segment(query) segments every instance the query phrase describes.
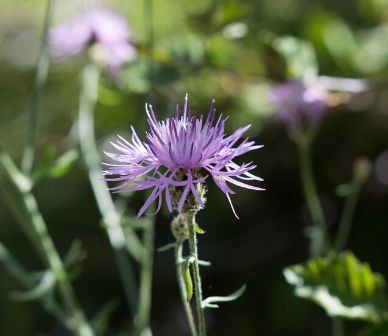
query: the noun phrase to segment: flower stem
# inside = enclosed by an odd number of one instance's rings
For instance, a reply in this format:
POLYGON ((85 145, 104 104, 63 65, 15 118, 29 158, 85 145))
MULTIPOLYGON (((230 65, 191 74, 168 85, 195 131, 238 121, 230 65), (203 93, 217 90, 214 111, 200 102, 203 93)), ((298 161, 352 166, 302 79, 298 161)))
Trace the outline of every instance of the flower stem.
POLYGON ((195 226, 195 216, 192 214, 188 214, 189 243, 190 249, 190 254, 194 259, 192 265, 195 295, 196 308, 198 317, 198 326, 199 336, 206 336, 206 324, 205 320, 204 309, 202 305, 202 293, 201 280, 199 268, 198 257, 198 250, 196 233, 195 226))
POLYGON ((10 209, 13 211, 15 216, 19 221, 23 230, 34 246, 45 264, 52 272, 55 278, 60 297, 70 317, 70 329, 78 336, 93 336, 94 334, 79 305, 67 273, 60 257, 48 232, 46 224, 40 212, 35 198, 31 191, 31 181, 19 172, 16 166, 8 155, 3 150, 0 154, 0 164, 1 190, 5 196, 10 205, 10 209), (4 189, 7 184, 8 190, 4 189))
POLYGON ((187 302, 186 295, 187 297, 186 290, 186 286, 183 273, 182 266, 183 254, 182 256, 183 244, 183 240, 177 240, 175 244, 175 260, 177 276, 180 293, 183 306, 185 311, 189 326, 190 331, 192 336, 197 336, 197 333, 193 313, 189 302, 187 302))
POLYGON ((348 239, 352 224, 354 214, 356 206, 362 187, 364 183, 364 180, 359 180, 355 179, 352 186, 352 190, 345 202, 344 208, 339 225, 338 231, 336 235, 334 243, 334 247, 335 251, 339 252, 343 251, 346 245, 348 239))
POLYGON ((337 317, 333 317, 332 320, 332 336, 344 336, 345 334, 343 321, 341 318, 337 317))
POLYGON ((28 130, 27 137, 27 142, 23 154, 21 166, 24 174, 29 175, 31 172, 33 165, 35 149, 36 132, 41 101, 44 85, 47 79, 49 67, 48 42, 48 34, 51 23, 51 19, 53 14, 53 0, 48 0, 47 4, 44 24, 41 44, 38 58, 36 68, 31 106, 29 116, 28 130))
MULTIPOLYGON (((94 64, 87 64, 83 72, 81 93, 80 95, 78 129, 81 154, 87 167, 90 183, 100 212, 103 218, 108 238, 113 248, 114 254, 127 300, 133 316, 136 314, 137 300, 137 291, 135 279, 126 246, 127 245, 126 236, 121 225, 121 218, 117 211, 109 191, 106 181, 102 178, 100 164, 101 159, 98 153, 94 132, 94 110, 98 93, 99 70, 94 64)), ((141 245, 132 229, 128 227, 127 234, 134 241, 141 245)))
POLYGON ((322 254, 325 249, 326 229, 325 220, 321 204, 320 203, 313 176, 311 164, 310 149, 310 141, 308 140, 298 142, 299 157, 301 177, 303 188, 313 223, 313 230, 310 237, 310 257, 316 257, 322 254))
POLYGON ((138 312, 136 318, 136 330, 135 335, 144 335, 149 328, 150 322, 150 316, 152 296, 152 288, 153 266, 154 238, 154 220, 150 220, 145 224, 143 229, 144 233, 143 235, 144 251, 141 266, 139 297, 138 312))

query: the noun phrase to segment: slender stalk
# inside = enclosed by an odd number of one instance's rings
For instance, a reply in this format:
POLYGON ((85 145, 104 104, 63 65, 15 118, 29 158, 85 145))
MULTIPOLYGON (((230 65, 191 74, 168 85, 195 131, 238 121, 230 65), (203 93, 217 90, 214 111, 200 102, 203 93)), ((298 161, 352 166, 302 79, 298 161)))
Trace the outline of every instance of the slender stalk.
POLYGON ((47 226, 40 212, 35 198, 31 191, 29 180, 20 173, 11 159, 5 152, 1 152, 0 159, 0 167, 2 179, 7 179, 12 190, 7 196, 8 200, 18 206, 10 207, 16 217, 20 222, 22 229, 28 233, 28 238, 32 240, 32 245, 36 248, 44 263, 52 272, 55 277, 58 290, 62 301, 70 317, 71 323, 70 327, 76 336, 92 336, 94 334, 79 306, 79 304, 62 261, 47 230, 47 226))
MULTIPOLYGON (((304 192, 313 222, 314 227, 310 239, 310 257, 316 257, 325 253, 326 227, 325 220, 321 204, 318 195, 312 171, 310 152, 310 140, 303 140, 298 142, 301 175, 304 192)), ((344 336, 344 326, 341 318, 331 318, 332 328, 332 336, 344 336)))
POLYGON ((310 238, 310 254, 312 258, 320 255, 324 252, 325 247, 326 229, 325 220, 321 204, 318 196, 312 171, 310 153, 310 142, 307 140, 298 142, 299 156, 301 178, 304 192, 313 223, 313 231, 310 238))
POLYGON ((345 334, 344 328, 344 324, 342 319, 338 317, 335 317, 331 319, 332 321, 332 336, 344 336, 345 334))
POLYGON ((338 252, 343 251, 347 243, 352 224, 353 219, 356 206, 364 181, 355 179, 353 182, 352 190, 345 202, 344 208, 339 225, 339 228, 336 235, 334 243, 334 249, 338 252))
POLYGON ((154 221, 151 220, 144 226, 143 231, 144 229, 143 241, 145 249, 141 265, 140 284, 139 292, 138 311, 136 319, 136 335, 143 335, 149 329, 150 321, 150 316, 152 296, 152 288, 153 266, 154 238, 154 221))
MULTIPOLYGON (((112 246, 127 300, 133 316, 136 314, 137 300, 137 291, 133 269, 127 250, 127 238, 121 225, 121 217, 117 212, 106 182, 101 175, 101 169, 100 165, 101 159, 98 152, 94 132, 94 112, 98 91, 99 71, 97 67, 92 64, 88 64, 83 71, 81 92, 80 96, 78 128, 81 154, 87 167, 90 182, 98 207, 103 219, 108 238, 112 246)), ((128 227, 127 235, 134 242, 133 246, 140 246, 141 245, 132 229, 128 227)))
POLYGON ((183 254, 182 256, 183 245, 183 241, 177 240, 175 244, 175 260, 177 276, 180 293, 182 302, 188 322, 190 331, 192 336, 197 336, 197 333, 193 313, 189 302, 187 302, 186 295, 186 286, 183 273, 182 266, 183 254))
POLYGON ((196 307, 198 318, 198 326, 199 336, 206 336, 206 324, 205 320, 204 309, 202 305, 202 290, 198 259, 198 247, 195 226, 195 216, 191 214, 188 214, 189 243, 190 249, 190 254, 194 259, 192 264, 193 276, 194 287, 195 293, 195 299, 196 307))
POLYGON ((49 67, 48 42, 48 34, 51 23, 51 19, 53 14, 53 0, 48 0, 47 4, 44 24, 41 45, 37 62, 34 82, 33 93, 29 117, 27 140, 22 159, 22 163, 21 165, 23 173, 29 175, 32 169, 33 165, 35 149, 36 133, 39 112, 41 104, 41 100, 43 89, 47 79, 49 67))

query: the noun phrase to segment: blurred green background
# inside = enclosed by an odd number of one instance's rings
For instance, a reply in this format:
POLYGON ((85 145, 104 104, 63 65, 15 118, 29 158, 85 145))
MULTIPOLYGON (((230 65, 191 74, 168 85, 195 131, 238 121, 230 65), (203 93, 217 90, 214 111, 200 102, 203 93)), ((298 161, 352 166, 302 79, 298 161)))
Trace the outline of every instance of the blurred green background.
MULTIPOLYGON (((152 53, 147 47, 144 1, 140 0, 98 2, 123 13, 133 31, 133 41, 139 49, 139 58, 126 66, 122 75, 122 85, 117 86, 108 75, 102 79, 96 118, 97 135, 102 149, 114 134, 127 135, 131 124, 141 133, 146 129, 144 103, 151 102, 160 118, 170 114, 188 91, 193 113, 207 113, 211 99, 215 97, 218 111, 230 116, 227 126, 229 131, 246 124, 253 124, 248 135, 265 148, 249 154, 245 160, 258 162, 257 174, 264 178, 265 192, 239 190, 233 200, 241 220, 235 219, 223 194, 213 186, 209 187, 207 208, 199 214, 198 221, 207 233, 200 237, 200 258, 213 262, 211 268, 203 268, 204 296, 228 294, 246 282, 248 289, 238 301, 207 312, 210 335, 329 335, 330 322, 321 309, 294 296, 282 275, 283 267, 305 260, 308 256, 308 244, 303 232, 310 223, 300 186, 297 152, 284 127, 275 118, 266 98, 269 89, 274 83, 294 77, 323 75, 364 78, 380 85, 369 91, 340 96, 340 103, 330 108, 318 133, 313 150, 314 169, 331 233, 335 231, 343 201, 335 192, 337 186, 351 180, 354 159, 364 155, 373 161, 373 172, 360 198, 348 247, 362 260, 368 261, 374 270, 388 276, 387 252, 388 236, 388 0, 313 1, 303 0, 229 0, 219 1, 201 0, 189 2, 175 0, 153 1, 154 47, 152 53), (149 54, 153 55, 153 79, 148 79, 149 54)), ((82 273, 75 281, 75 287, 87 314, 93 315, 102 304, 116 297, 120 303, 112 318, 109 335, 114 335, 130 324, 111 250, 102 228, 83 164, 78 163, 62 178, 42 180, 35 189, 41 210, 48 222, 50 232, 63 255, 73 239, 80 238, 86 255, 82 273)), ((0 0, 0 144, 19 162, 24 145, 34 72, 46 2, 42 0, 0 0)), ((37 161, 43 160, 50 147, 58 156, 72 145, 72 128, 77 110, 80 72, 84 61, 84 54, 66 60, 52 62, 39 119, 37 161)), ((156 336, 187 334, 186 323, 179 299, 172 252, 155 254, 155 274, 153 286, 152 327, 156 336)), ((21 287, 0 268, 0 335, 67 335, 65 331, 43 312, 38 304, 14 302, 9 296, 10 291, 21 287)), ((28 268, 38 270, 42 267, 8 210, 0 202, 0 239, 28 268)), ((94 1, 56 1, 54 12, 55 24, 71 18, 94 1)), ((156 247, 173 240, 169 230, 170 215, 164 211, 157 216, 156 247)), ((350 336, 366 326, 363 322, 345 322, 350 336)), ((136 211, 144 198, 142 192, 129 199, 129 207, 136 211)))

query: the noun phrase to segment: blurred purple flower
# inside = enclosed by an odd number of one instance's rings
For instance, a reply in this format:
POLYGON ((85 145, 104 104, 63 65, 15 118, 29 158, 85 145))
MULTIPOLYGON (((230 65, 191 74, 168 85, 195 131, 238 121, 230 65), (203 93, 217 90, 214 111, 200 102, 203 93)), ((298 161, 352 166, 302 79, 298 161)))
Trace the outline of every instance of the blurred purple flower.
POLYGON ((218 187, 225 193, 236 216, 229 194, 234 194, 227 183, 254 190, 264 190, 243 182, 253 180, 262 181, 262 179, 250 173, 256 166, 251 163, 236 164, 234 158, 261 147, 245 138, 239 145, 235 145, 250 126, 237 129, 233 134, 226 136, 224 132, 225 119, 221 115, 215 120, 215 109, 213 100, 207 118, 203 122, 203 117, 197 118, 188 111, 188 98, 186 94, 183 110, 183 115, 179 116, 179 108, 177 104, 175 116, 168 118, 164 121, 157 121, 151 105, 146 105, 147 118, 150 128, 150 133, 146 133, 147 142, 141 141, 132 127, 132 140, 128 141, 121 137, 112 145, 118 153, 104 153, 111 159, 117 162, 116 164, 104 163, 109 167, 102 172, 107 181, 120 181, 120 185, 111 189, 117 192, 126 192, 139 190, 152 189, 151 194, 139 211, 138 216, 142 215, 153 202, 158 199, 157 213, 159 211, 164 197, 169 211, 177 210, 180 214, 184 208, 185 203, 188 197, 193 197, 200 207, 204 207, 204 201, 200 194, 198 186, 210 175, 218 187), (172 193, 179 189, 178 198, 175 204, 172 200, 172 193))
POLYGON ((51 29, 50 34, 50 38, 51 52, 54 57, 64 57, 76 54, 90 45, 94 45, 98 54, 96 57, 105 65, 111 69, 117 69, 124 63, 134 58, 136 54, 136 49, 129 43, 130 33, 126 22, 123 16, 109 10, 101 8, 94 8, 89 10, 82 15, 68 22, 51 29))
POLYGON ((303 131, 319 124, 323 117, 326 107, 327 106, 322 93, 318 88, 306 86, 301 80, 293 80, 279 85, 272 90, 270 95, 270 99, 276 106, 276 116, 282 121, 293 131, 303 131))

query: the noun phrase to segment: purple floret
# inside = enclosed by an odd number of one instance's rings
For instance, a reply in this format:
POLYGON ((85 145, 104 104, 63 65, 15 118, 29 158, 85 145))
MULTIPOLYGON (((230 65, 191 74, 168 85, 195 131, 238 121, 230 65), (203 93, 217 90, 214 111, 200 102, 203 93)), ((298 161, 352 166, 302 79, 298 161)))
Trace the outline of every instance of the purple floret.
POLYGON ((293 131, 301 131, 312 126, 313 127, 320 123, 325 112, 326 106, 322 93, 312 87, 306 86, 301 80, 294 80, 283 84, 279 85, 272 90, 270 98, 272 102, 276 105, 276 116, 282 121, 293 131))
POLYGON ((119 136, 116 142, 111 144, 116 150, 115 154, 110 152, 105 153, 115 164, 104 163, 109 167, 102 172, 106 180, 120 182, 119 186, 111 188, 117 192, 126 192, 139 190, 152 189, 151 194, 139 211, 138 216, 142 215, 153 202, 158 199, 157 211, 159 211, 164 197, 169 211, 173 212, 173 206, 171 198, 171 189, 178 188, 182 191, 176 209, 180 213, 183 209, 185 202, 190 194, 195 198, 199 205, 203 208, 203 200, 198 193, 196 186, 201 183, 210 175, 216 184, 226 195, 234 211, 229 195, 234 193, 227 183, 254 190, 264 190, 243 181, 263 180, 249 172, 257 167, 251 163, 237 164, 234 159, 248 152, 263 147, 257 145, 252 141, 245 139, 237 145, 237 143, 250 126, 238 129, 232 134, 228 136, 224 133, 224 120, 221 114, 217 119, 215 113, 214 100, 205 121, 201 115, 198 119, 188 111, 188 98, 186 94, 182 116, 177 105, 175 116, 168 118, 164 121, 157 121, 151 105, 146 105, 147 120, 150 127, 150 132, 146 134, 146 141, 142 142, 133 128, 131 142, 119 136))
POLYGON ((132 59, 136 56, 136 50, 134 46, 129 43, 130 33, 125 19, 120 15, 107 9, 99 8, 93 8, 73 20, 58 26, 51 29, 50 34, 50 42, 51 52, 54 57, 65 57, 73 55, 92 44, 96 44, 102 47, 104 56, 103 56, 106 66, 111 69, 117 69, 124 63, 132 59))

